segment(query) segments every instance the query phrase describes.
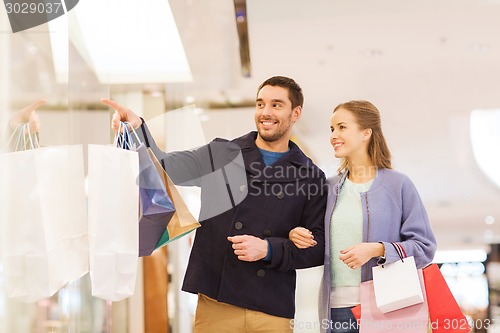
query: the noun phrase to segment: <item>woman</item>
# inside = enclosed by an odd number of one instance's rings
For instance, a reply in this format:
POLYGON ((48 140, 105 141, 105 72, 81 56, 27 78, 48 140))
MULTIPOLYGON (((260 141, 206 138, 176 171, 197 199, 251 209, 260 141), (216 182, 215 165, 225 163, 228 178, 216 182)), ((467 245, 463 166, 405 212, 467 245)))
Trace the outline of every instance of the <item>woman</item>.
MULTIPOLYGON (((372 267, 384 263, 390 263, 400 259, 391 242, 397 242, 402 245, 408 256, 414 256, 417 267, 422 268, 432 261, 436 248, 436 244, 425 209, 414 185, 408 177, 391 169, 391 155, 382 132, 379 110, 368 101, 351 101, 339 105, 335 108, 330 120, 331 137, 330 142, 334 149, 335 157, 342 159, 338 175, 328 179, 329 192, 325 221, 325 268, 320 299, 321 329, 328 332, 359 332, 350 308, 360 303, 359 286, 360 282, 372 279, 372 267)), ((290 233, 290 238, 298 248, 306 248, 315 245, 310 232, 304 228, 295 228, 290 233)))

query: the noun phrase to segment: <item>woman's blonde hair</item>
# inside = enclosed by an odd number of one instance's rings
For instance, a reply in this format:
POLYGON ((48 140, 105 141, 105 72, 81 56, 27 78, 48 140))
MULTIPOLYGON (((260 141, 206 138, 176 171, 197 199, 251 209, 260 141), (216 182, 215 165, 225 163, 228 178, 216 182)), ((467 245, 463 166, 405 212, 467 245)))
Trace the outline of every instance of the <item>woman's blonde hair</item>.
MULTIPOLYGON (((373 164, 378 168, 384 168, 391 169, 391 155, 382 131, 381 124, 380 114, 377 108, 370 102, 361 100, 355 100, 340 104, 334 109, 333 113, 342 108, 352 113, 361 129, 371 129, 372 133, 368 147, 368 153, 373 164)), ((342 173, 349 170, 349 164, 346 158, 343 158, 340 166, 337 172, 342 173)))

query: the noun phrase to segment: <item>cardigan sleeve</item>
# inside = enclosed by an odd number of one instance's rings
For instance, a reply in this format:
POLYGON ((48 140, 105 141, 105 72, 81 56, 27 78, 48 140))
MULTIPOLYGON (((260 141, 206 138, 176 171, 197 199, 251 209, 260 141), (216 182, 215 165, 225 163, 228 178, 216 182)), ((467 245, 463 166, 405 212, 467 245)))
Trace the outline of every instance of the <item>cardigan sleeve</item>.
MULTIPOLYGON (((400 243, 408 256, 414 257, 417 268, 423 268, 433 260, 436 249, 436 240, 431 228, 428 216, 422 201, 415 186, 406 175, 401 188, 401 199, 402 217, 400 233, 401 240, 400 243)), ((383 242, 385 247, 386 263, 390 263, 398 260, 399 256, 393 246, 388 242, 383 242)))

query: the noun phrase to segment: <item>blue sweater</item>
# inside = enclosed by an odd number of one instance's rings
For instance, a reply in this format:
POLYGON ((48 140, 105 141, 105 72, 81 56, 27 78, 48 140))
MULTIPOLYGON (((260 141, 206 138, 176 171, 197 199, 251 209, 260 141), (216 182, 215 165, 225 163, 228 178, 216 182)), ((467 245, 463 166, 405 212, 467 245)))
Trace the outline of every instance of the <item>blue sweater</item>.
MULTIPOLYGON (((387 260, 378 263, 375 257, 362 266, 361 281, 372 280, 372 268, 378 264, 395 262, 400 258, 390 242, 399 242, 405 250, 408 256, 414 256, 415 262, 418 268, 422 268, 431 262, 436 250, 436 241, 430 226, 428 216, 415 186, 406 175, 390 169, 378 169, 377 174, 369 191, 360 194, 363 208, 363 242, 384 242, 387 260)), ((322 332, 327 332, 325 323, 325 319, 330 320, 330 309, 329 298, 331 286, 330 275, 330 244, 329 225, 338 195, 347 175, 345 173, 328 179, 328 199, 325 217, 325 246, 324 273, 320 292, 319 309, 321 328, 322 332)))

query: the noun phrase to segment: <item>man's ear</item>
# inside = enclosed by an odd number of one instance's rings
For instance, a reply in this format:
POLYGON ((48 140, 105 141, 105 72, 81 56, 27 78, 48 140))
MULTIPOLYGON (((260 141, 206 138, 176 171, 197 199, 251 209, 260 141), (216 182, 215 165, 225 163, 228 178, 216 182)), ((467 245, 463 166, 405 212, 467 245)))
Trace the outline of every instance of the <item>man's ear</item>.
POLYGON ((302 107, 300 106, 296 106, 292 111, 292 121, 296 121, 301 117, 302 111, 302 107))

